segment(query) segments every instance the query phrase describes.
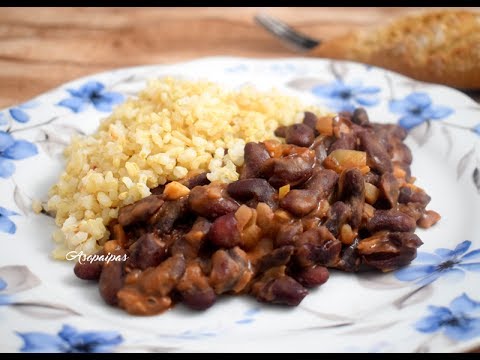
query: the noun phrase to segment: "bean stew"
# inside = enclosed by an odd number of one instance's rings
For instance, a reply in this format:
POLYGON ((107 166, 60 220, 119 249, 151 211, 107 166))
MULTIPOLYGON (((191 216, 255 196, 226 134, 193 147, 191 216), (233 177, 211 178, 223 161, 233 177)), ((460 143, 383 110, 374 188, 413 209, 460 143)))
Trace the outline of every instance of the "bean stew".
POLYGON ((302 123, 277 128, 274 135, 286 141, 270 140, 246 143, 243 166, 239 169, 240 179, 229 184, 210 182, 203 172, 190 173, 185 179, 170 182, 152 190, 152 195, 120 209, 118 219, 109 223, 110 237, 99 254, 127 255, 127 261, 89 262, 77 263, 74 270, 78 278, 98 281, 100 293, 105 302, 136 315, 151 315, 161 313, 180 301, 194 310, 205 310, 214 304, 218 296, 225 294, 250 294, 261 302, 297 306, 312 288, 324 284, 329 278, 329 268, 349 272, 355 272, 372 269, 388 272, 409 264, 416 256, 417 249, 423 243, 415 233, 416 227, 429 228, 440 219, 440 214, 426 209, 431 197, 416 185, 410 170, 413 155, 404 143, 407 132, 397 125, 372 123, 364 109, 358 108, 352 113, 341 113, 334 117, 318 117, 312 113, 306 112, 302 123))

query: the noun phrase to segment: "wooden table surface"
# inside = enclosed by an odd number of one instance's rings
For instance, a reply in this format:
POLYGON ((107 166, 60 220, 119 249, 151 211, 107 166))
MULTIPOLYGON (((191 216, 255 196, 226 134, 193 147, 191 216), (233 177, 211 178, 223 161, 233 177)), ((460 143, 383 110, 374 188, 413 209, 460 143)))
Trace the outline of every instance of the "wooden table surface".
POLYGON ((363 28, 409 12, 418 11, 423 8, 221 8, 171 8, 2 8, 0 15, 0 108, 20 103, 61 84, 79 77, 115 68, 145 64, 164 64, 206 56, 217 55, 248 56, 261 58, 299 56, 286 48, 253 22, 253 15, 261 10, 280 18, 314 37, 325 39, 341 34, 349 30, 363 28))
POLYGON ((285 21, 302 31, 320 39, 327 39, 350 30, 359 29, 386 21, 409 12, 424 10, 420 8, 246 8, 3 8, 0 12, 0 108, 20 103, 61 84, 79 77, 115 68, 147 64, 163 64, 187 60, 205 56, 222 55, 257 57, 262 58, 300 56, 286 48, 254 23, 253 14, 264 11, 285 21))

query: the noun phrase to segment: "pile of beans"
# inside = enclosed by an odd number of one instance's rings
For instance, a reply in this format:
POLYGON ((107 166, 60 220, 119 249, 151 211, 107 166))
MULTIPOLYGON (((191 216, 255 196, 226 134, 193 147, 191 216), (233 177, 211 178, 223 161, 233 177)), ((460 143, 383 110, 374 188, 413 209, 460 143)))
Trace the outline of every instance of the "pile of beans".
POLYGON ((149 315, 161 313, 180 301, 194 310, 208 309, 220 294, 249 294, 262 302, 297 306, 308 293, 308 289, 325 283, 329 276, 328 268, 352 272, 373 268, 385 272, 407 265, 416 257, 416 250, 423 243, 414 232, 417 226, 428 228, 441 219, 437 212, 425 209, 431 198, 422 189, 414 185, 415 178, 410 174, 411 152, 403 142, 408 133, 398 125, 371 123, 366 112, 359 107, 352 113, 341 113, 334 117, 317 117, 312 113, 306 112, 302 123, 278 128, 274 134, 285 141, 272 140, 245 144, 245 164, 239 169, 240 179, 230 184, 208 181, 205 173, 190 173, 185 179, 168 183, 153 190, 150 196, 120 209, 118 219, 110 224, 111 237, 99 254, 128 255, 127 261, 92 262, 77 263, 74 270, 79 279, 98 280, 101 295, 107 303, 121 308, 132 314, 149 315))

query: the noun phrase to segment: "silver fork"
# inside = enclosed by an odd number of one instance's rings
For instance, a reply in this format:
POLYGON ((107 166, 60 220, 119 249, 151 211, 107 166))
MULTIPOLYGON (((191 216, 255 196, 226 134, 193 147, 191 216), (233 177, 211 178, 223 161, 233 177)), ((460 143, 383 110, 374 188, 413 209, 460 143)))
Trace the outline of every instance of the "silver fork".
POLYGON ((299 52, 305 52, 319 45, 321 41, 310 37, 295 30, 290 26, 285 23, 266 14, 262 13, 254 16, 255 22, 261 26, 284 43, 284 45, 293 50, 299 52))

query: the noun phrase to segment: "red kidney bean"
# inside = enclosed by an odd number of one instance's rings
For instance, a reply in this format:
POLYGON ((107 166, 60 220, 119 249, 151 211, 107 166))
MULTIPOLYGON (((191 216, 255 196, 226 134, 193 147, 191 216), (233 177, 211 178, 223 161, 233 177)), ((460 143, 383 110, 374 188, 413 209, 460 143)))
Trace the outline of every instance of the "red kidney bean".
POLYGON ((282 224, 279 228, 274 242, 276 247, 280 247, 288 245, 292 245, 295 244, 296 240, 301 233, 302 235, 303 229, 303 225, 299 220, 284 224, 282 224))
POLYGON ((175 287, 182 277, 186 268, 186 262, 182 254, 177 254, 168 258, 155 268, 150 267, 141 273, 138 278, 137 285, 138 289, 143 293, 149 295, 153 295, 163 297, 168 296, 175 287))
POLYGON ((236 211, 240 205, 233 199, 229 196, 226 190, 227 184, 213 184, 195 187, 189 192, 188 201, 189 207, 197 214, 209 219, 214 219, 220 216, 236 211))
POLYGON ((317 192, 313 190, 303 189, 295 189, 289 191, 286 195, 280 202, 280 206, 294 215, 298 217, 302 217, 308 214, 316 208, 317 208, 319 202, 317 198, 317 192))
POLYGON ((358 242, 358 238, 356 238, 353 243, 353 244, 343 250, 342 254, 341 252, 340 260, 333 266, 337 269, 347 272, 354 272, 358 271, 361 264, 361 259, 357 251, 358 242))
POLYGON ((339 176, 335 171, 328 169, 317 168, 314 169, 312 177, 304 184, 304 188, 318 192, 318 199, 328 199, 332 194, 335 190, 336 186, 339 176))
POLYGON ((238 247, 227 250, 217 250, 212 256, 212 269, 210 275, 210 284, 214 289, 216 294, 219 294, 233 290, 237 292, 241 291, 245 287, 252 276, 253 272, 250 267, 250 263, 245 252, 238 247))
MULTIPOLYGON (((77 262, 74 267, 74 272, 77 277, 84 280, 98 280, 101 274, 103 266, 103 261, 97 261, 90 262, 86 260, 82 260, 82 262, 77 262)), ((95 256, 100 256, 104 255, 103 249, 92 255, 95 256)))
POLYGON ((268 181, 273 187, 277 188, 289 184, 292 186, 298 185, 304 182, 312 175, 315 162, 314 151, 305 151, 300 154, 293 154, 280 158, 273 159, 272 174, 268 181))
POLYGON ((155 226, 156 229, 161 233, 167 233, 171 231, 174 227, 175 223, 180 219, 185 216, 188 211, 188 197, 183 197, 179 199, 174 201, 165 201, 156 213, 150 218, 149 223, 155 226))
POLYGON ((289 276, 284 276, 272 280, 261 287, 259 291, 255 294, 257 299, 262 302, 266 302, 291 306, 297 306, 308 293, 308 290, 306 289, 299 283, 289 276))
POLYGON ((257 202, 263 202, 273 208, 276 208, 277 193, 273 187, 264 179, 256 178, 251 178, 247 179, 243 179, 230 183, 227 187, 228 194, 233 198, 240 201, 247 202, 249 206, 256 207, 257 202))
POLYGON ((351 213, 349 223, 354 230, 357 230, 360 226, 362 220, 364 204, 365 204, 365 182, 362 173, 356 168, 343 170, 339 180, 339 191, 341 199, 347 203, 350 207, 351 213))
MULTIPOLYGON (((123 287, 124 283, 125 273, 124 268, 125 264, 121 261, 110 261, 104 264, 101 274, 99 278, 99 290, 100 294, 106 303, 110 305, 117 305, 118 303, 117 292, 123 287)), ((120 252, 113 254, 116 255, 122 254, 120 252)))
POLYGON ((342 133, 340 138, 333 142, 331 146, 330 146, 328 150, 328 154, 329 154, 335 150, 342 149, 354 150, 356 147, 356 140, 357 142, 356 136, 352 133, 342 133))
POLYGON ((301 267, 310 267, 315 265, 332 266, 337 262, 342 248, 342 243, 332 235, 328 229, 324 226, 320 226, 308 230, 301 234, 298 238, 295 245, 295 253, 294 257, 295 263, 301 267))
POLYGON ((329 273, 326 267, 322 266, 314 266, 312 267, 304 268, 294 274, 293 277, 302 285, 307 288, 310 288, 324 284, 329 278, 329 273))
POLYGON ((196 262, 192 262, 187 267, 183 276, 177 285, 176 288, 180 293, 183 303, 192 309, 197 310, 205 310, 214 304, 216 300, 216 294, 209 284, 208 279, 203 272, 200 265, 196 262))
POLYGON ((369 238, 364 239, 360 241, 357 247, 357 251, 363 259, 365 264, 383 271, 390 271, 409 264, 416 256, 417 250, 423 243, 416 235, 410 232, 381 232, 369 238))
POLYGON ((216 301, 217 297, 213 289, 209 287, 205 289, 200 290, 194 289, 189 289, 181 293, 183 303, 193 310, 204 310, 212 306, 216 301))
POLYGON ((154 267, 160 264, 167 256, 167 245, 154 233, 148 233, 141 236, 130 248, 130 255, 126 263, 128 267, 144 270, 149 267, 154 267))
POLYGON ((301 124, 295 124, 291 125, 286 128, 285 137, 286 143, 304 147, 309 147, 313 142, 315 138, 314 132, 315 131, 308 126, 300 123, 301 124))
POLYGON ((286 137, 287 127, 288 126, 279 126, 274 132, 274 134, 275 136, 284 138, 286 137))
POLYGON ((302 267, 308 267, 317 265, 328 266, 328 267, 333 266, 339 261, 339 257, 342 247, 342 243, 336 239, 334 240, 328 240, 320 244, 305 243, 296 247, 295 258, 295 263, 302 267))
POLYGON ((351 209, 348 205, 341 201, 336 201, 330 208, 328 214, 328 218, 324 225, 333 235, 333 236, 338 237, 341 227, 348 222, 350 218, 352 213, 351 209))
POLYGON ((380 231, 385 230, 396 232, 413 232, 416 227, 416 220, 404 213, 397 210, 376 210, 373 217, 369 221, 367 225, 367 229, 372 233, 380 231))
POLYGON ((283 246, 272 251, 272 252, 265 255, 260 259, 257 265, 257 273, 262 273, 271 268, 274 267, 285 265, 290 261, 290 259, 294 252, 295 248, 292 246, 283 246))
POLYGON ((118 222, 123 226, 127 226, 133 223, 137 222, 141 222, 146 220, 156 212, 162 205, 164 201, 159 195, 151 195, 134 203, 123 207, 119 211, 118 222))
POLYGON ((333 140, 331 137, 323 136, 318 136, 314 141, 310 147, 315 153, 316 160, 315 164, 314 171, 317 169, 321 169, 321 167, 325 159, 328 155, 327 151, 333 142, 333 140))
POLYGON ((379 188, 382 192, 384 196, 387 200, 391 208, 392 208, 397 204, 399 196, 399 185, 397 180, 395 176, 391 173, 384 173, 380 179, 379 188))
POLYGON ((308 112, 304 112, 304 117, 302 122, 309 127, 315 132, 315 136, 319 135, 318 134, 318 131, 316 130, 316 126, 318 119, 316 115, 314 113, 310 112, 306 111, 308 112))
POLYGON ((353 113, 351 120, 354 123, 361 126, 367 126, 370 124, 369 117, 365 109, 363 108, 356 108, 353 113))
POLYGON ((190 189, 194 188, 195 186, 199 186, 208 185, 210 182, 207 177, 207 172, 203 172, 199 174, 179 181, 181 183, 186 186, 190 189))
POLYGON ((250 142, 245 145, 244 152, 244 165, 242 171, 240 175, 240 179, 243 179, 255 177, 260 177, 262 174, 262 169, 264 165, 265 161, 271 158, 268 152, 263 144, 250 142))
POLYGON ((409 203, 419 203, 425 207, 430 202, 431 198, 431 197, 422 190, 421 189, 413 190, 409 187, 402 187, 401 189, 400 187, 398 201, 400 203, 406 204, 409 203))
POLYGON ((370 171, 364 175, 364 181, 369 183, 378 187, 379 182, 380 180, 380 176, 377 174, 370 171))
POLYGON ((382 144, 375 136, 375 133, 371 131, 362 131, 357 134, 360 141, 360 150, 366 151, 367 155, 367 165, 371 168, 377 170, 381 174, 388 172, 392 172, 393 168, 390 157, 386 148, 382 144))
POLYGON ((238 223, 235 217, 235 213, 230 213, 219 217, 213 222, 211 227, 207 236, 210 241, 217 246, 225 248, 233 248, 241 243, 241 235, 237 227, 238 223))

